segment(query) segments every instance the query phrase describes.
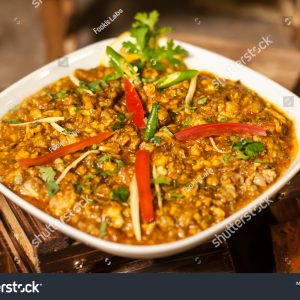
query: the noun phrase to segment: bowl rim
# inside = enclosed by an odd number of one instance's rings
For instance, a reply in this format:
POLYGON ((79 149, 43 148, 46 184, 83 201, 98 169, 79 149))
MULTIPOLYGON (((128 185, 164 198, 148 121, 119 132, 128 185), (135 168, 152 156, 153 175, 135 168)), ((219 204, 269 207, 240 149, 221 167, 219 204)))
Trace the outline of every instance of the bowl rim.
MULTIPOLYGON (((65 223, 43 211, 19 196, 0 182, 0 192, 27 212, 31 214, 43 222, 52 226, 59 231, 90 246, 94 247, 108 253, 125 257, 136 258, 155 258, 167 256, 179 253, 189 249, 206 241, 215 235, 225 230, 229 224, 231 224, 240 219, 260 205, 264 203, 283 187, 300 169, 299 149, 288 169, 265 191, 245 206, 215 225, 213 225, 206 229, 191 236, 175 241, 153 245, 133 245, 118 243, 106 240, 93 236, 65 223)), ((19 80, 0 93, 0 98, 5 97, 8 93, 21 86, 28 81, 45 71, 57 67, 56 60, 45 65, 19 80)), ((102 49, 115 38, 109 38, 92 44, 73 52, 67 55, 74 57, 86 54, 90 50, 99 48, 102 49)), ((289 95, 293 95, 296 99, 300 100, 297 96, 275 82, 261 74, 245 66, 241 65, 239 67, 251 74, 284 91, 289 95)), ((234 61, 216 53, 197 46, 175 40, 175 42, 191 49, 204 51, 208 54, 230 62, 234 61)), ((299 137, 297 137, 297 142, 299 146, 299 137)), ((272 103, 272 100, 265 99, 272 103)))

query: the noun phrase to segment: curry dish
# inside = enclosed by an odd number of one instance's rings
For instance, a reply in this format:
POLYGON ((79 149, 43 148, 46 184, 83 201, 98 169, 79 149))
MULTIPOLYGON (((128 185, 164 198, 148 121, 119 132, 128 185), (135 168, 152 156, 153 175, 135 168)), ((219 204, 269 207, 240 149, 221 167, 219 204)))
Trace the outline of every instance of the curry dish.
POLYGON ((130 39, 117 51, 108 46, 106 54, 110 62, 109 66, 102 65, 89 70, 78 69, 68 77, 62 78, 27 98, 1 118, 0 127, 1 144, 0 149, 0 181, 23 198, 62 221, 100 238, 118 243, 150 245, 175 241, 195 234, 221 221, 253 200, 277 180, 290 164, 296 151, 293 122, 278 109, 241 83, 219 78, 209 72, 188 69, 183 60, 188 53, 170 39, 164 47, 158 44, 159 36, 170 29, 155 27, 159 14, 155 11, 149 14, 138 13, 130 31, 130 39))

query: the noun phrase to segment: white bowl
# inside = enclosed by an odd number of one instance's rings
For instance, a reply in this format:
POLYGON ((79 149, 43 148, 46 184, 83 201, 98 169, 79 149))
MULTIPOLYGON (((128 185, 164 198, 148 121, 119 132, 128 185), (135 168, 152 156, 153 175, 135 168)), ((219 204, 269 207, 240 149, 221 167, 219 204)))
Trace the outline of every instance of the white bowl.
MULTIPOLYGON (((222 231, 230 224, 269 199, 285 185, 300 169, 300 154, 298 150, 297 155, 286 172, 271 186, 262 194, 245 207, 235 213, 221 222, 199 233, 185 239, 174 242, 149 246, 127 245, 106 241, 95 237, 81 231, 61 222, 34 206, 20 197, 0 183, 0 192, 22 208, 42 221, 52 225, 58 230, 71 237, 108 253, 126 257, 137 258, 153 258, 166 256, 182 252, 198 245, 222 231)), ((225 77, 235 80, 240 79, 243 84, 255 91, 260 95, 283 110, 291 119, 295 121, 297 139, 298 145, 300 138, 300 99, 288 90, 262 75, 242 65, 238 65, 231 60, 214 53, 186 43, 177 42, 190 52, 190 56, 186 61, 189 67, 201 70, 206 70, 216 74, 221 77, 225 77), (294 97, 294 107, 283 107, 282 103, 285 96, 290 96, 294 97), (228 71, 228 66, 234 66, 234 72, 228 71)), ((69 75, 77 68, 91 68, 98 65, 107 45, 111 43, 113 39, 109 39, 91 45, 68 55, 69 67, 60 67, 57 60, 41 68, 22 79, 5 90, 0 95, 0 115, 2 115, 17 104, 23 99, 46 85, 51 83, 63 76, 69 75)))

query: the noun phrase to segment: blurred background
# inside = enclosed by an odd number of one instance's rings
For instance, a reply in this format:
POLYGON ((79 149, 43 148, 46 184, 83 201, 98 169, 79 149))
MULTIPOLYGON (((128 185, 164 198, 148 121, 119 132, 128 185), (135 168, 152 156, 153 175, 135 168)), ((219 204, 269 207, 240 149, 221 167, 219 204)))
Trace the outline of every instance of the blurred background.
POLYGON ((271 36, 273 43, 265 50, 254 57, 248 65, 252 68, 266 75, 290 89, 294 89, 299 81, 300 67, 300 0, 170 0, 109 0, 0 0, 0 70, 0 90, 4 89, 19 79, 50 61, 60 58, 75 50, 100 40, 119 35, 123 31, 128 30, 136 12, 157 9, 161 14, 160 24, 170 26, 174 29, 170 35, 174 38, 189 42, 237 60, 250 48, 258 44, 262 37, 271 36), (96 34, 93 30, 120 9, 123 11, 114 22, 96 34))

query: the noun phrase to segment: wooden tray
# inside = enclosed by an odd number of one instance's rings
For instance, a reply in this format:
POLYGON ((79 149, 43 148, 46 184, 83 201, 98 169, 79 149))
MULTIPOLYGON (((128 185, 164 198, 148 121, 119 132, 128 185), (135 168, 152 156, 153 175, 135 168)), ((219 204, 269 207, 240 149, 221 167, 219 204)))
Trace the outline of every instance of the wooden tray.
POLYGON ((77 242, 58 232, 54 232, 36 247, 32 245, 31 241, 42 232, 46 231, 46 225, 25 212, 17 206, 0 195, 0 226, 1 242, 4 255, 3 255, 2 271, 9 272, 119 272, 226 272, 234 272, 234 268, 232 260, 227 244, 216 248, 210 241, 192 250, 182 254, 160 259, 135 260, 113 256, 87 246, 82 243, 77 242))

